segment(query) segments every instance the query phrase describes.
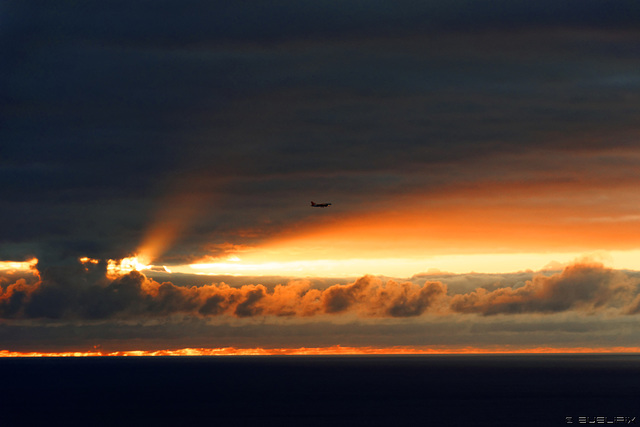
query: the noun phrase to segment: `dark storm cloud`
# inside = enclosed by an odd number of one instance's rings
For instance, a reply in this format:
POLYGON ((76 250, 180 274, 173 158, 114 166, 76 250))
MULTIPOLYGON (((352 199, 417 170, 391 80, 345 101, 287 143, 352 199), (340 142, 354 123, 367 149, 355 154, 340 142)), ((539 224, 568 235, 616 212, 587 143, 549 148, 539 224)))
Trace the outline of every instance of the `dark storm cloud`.
POLYGON ((630 26, 638 21, 638 6, 633 0, 619 0, 614 5, 604 0, 572 0, 556 1, 546 0, 533 3, 523 0, 478 1, 470 0, 456 0, 445 3, 434 1, 417 2, 409 0, 394 1, 345 1, 338 3, 330 1, 302 1, 290 0, 274 2, 246 1, 223 4, 196 0, 177 2, 172 0, 123 2, 119 0, 98 1, 90 0, 78 7, 73 3, 53 5, 46 1, 9 2, 4 11, 9 14, 7 21, 15 27, 36 28, 43 26, 61 38, 111 39, 122 43, 165 44, 180 44, 197 43, 203 40, 245 40, 260 41, 291 37, 327 36, 333 34, 355 33, 374 34, 401 31, 406 28, 428 30, 511 27, 531 25, 551 25, 630 26), (30 19, 26 24, 17 19, 30 19), (64 26, 55 26, 62 21, 64 26))
POLYGON ((639 86, 638 36, 633 31, 640 18, 637 2, 600 0, 552 2, 507 1, 397 2, 320 1, 242 2, 114 1, 72 2, 12 1, 3 3, 0 48, 6 63, 1 73, 0 182, 2 236, 0 258, 20 259, 32 256, 52 265, 84 256, 118 259, 135 251, 165 203, 178 193, 193 193, 199 201, 198 215, 188 219, 165 257, 178 263, 206 253, 206 243, 253 243, 310 215, 299 207, 311 197, 330 197, 347 209, 357 209, 362 200, 410 190, 425 193, 480 180, 487 170, 473 165, 503 152, 525 155, 538 148, 571 151, 633 143, 639 86))

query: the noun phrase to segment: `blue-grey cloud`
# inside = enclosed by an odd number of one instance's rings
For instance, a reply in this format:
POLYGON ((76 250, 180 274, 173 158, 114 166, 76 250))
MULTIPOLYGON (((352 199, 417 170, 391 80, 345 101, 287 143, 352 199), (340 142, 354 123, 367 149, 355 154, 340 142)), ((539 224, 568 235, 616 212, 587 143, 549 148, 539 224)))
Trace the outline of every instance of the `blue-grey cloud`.
MULTIPOLYGON (((37 256, 41 263, 59 264, 83 256, 106 259, 127 256, 137 248, 168 195, 186 191, 199 200, 198 211, 166 254, 166 260, 182 262, 207 253, 207 243, 254 243, 309 217, 309 209, 301 209, 311 196, 341 201, 346 211, 359 209, 362 201, 412 191, 427 195, 486 180, 489 169, 499 180, 523 181, 540 170, 528 155, 544 148, 550 158, 582 151, 634 145, 640 86, 636 25, 640 15, 636 1, 491 2, 460 0, 451 2, 312 2, 286 1, 268 5, 251 1, 222 5, 217 2, 191 1, 132 2, 108 1, 54 4, 42 1, 10 1, 3 4, 0 47, 5 63, 0 81, 2 112, 0 157, 2 260, 37 256), (518 169, 494 160, 506 153, 519 157, 518 169), (239 237, 236 230, 261 229, 254 237, 239 237)), ((606 166, 601 162, 579 172, 580 177, 606 166)))

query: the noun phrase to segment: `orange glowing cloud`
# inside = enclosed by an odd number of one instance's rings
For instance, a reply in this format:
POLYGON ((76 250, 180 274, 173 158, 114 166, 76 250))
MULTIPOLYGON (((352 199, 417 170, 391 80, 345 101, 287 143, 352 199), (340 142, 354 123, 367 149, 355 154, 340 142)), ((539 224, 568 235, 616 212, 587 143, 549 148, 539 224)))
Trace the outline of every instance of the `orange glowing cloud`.
POLYGON ((287 318, 307 318, 313 316, 333 316, 345 314, 367 318, 412 318, 428 313, 442 316, 457 313, 497 314, 550 313, 569 311, 593 312, 606 309, 619 314, 636 314, 637 310, 638 280, 624 273, 595 264, 575 264, 552 276, 537 275, 518 288, 507 286, 490 291, 480 287, 472 292, 449 295, 445 284, 439 281, 427 281, 421 285, 410 282, 385 281, 373 276, 364 276, 347 285, 338 284, 322 289, 313 288, 308 281, 295 280, 270 289, 261 284, 251 284, 235 287, 223 283, 189 287, 177 286, 169 282, 159 283, 135 270, 125 274, 101 276, 98 265, 90 264, 72 270, 48 269, 40 273, 40 281, 29 283, 23 279, 0 289, 0 318, 108 319, 113 318, 154 318, 182 314, 204 318, 218 316, 245 318, 268 316, 287 318), (87 283, 88 277, 96 283, 87 283))
POLYGON ((133 258, 118 263, 114 262, 107 267, 106 277, 102 276, 99 265, 87 261, 72 269, 48 269, 41 273, 40 280, 29 285, 23 278, 5 287, 0 287, 0 318, 58 318, 93 319, 167 316, 180 313, 203 317, 224 315, 242 318, 257 316, 302 317, 327 314, 352 313, 367 317, 408 317, 422 315, 446 294, 446 287, 439 283, 429 283, 419 286, 412 283, 398 283, 392 280, 385 282, 372 276, 364 276, 349 286, 335 285, 324 290, 312 289, 307 281, 292 281, 285 285, 277 285, 272 291, 260 284, 250 284, 235 288, 224 283, 189 287, 177 286, 169 282, 159 283, 145 276, 139 270, 148 267, 141 265, 133 258), (96 282, 87 284, 89 276, 96 282))

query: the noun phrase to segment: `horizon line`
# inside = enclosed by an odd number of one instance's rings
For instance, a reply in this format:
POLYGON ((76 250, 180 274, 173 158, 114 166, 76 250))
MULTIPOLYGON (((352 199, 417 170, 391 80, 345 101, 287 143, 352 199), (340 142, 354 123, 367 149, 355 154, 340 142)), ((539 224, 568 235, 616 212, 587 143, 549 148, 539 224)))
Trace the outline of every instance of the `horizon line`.
POLYGON ((640 353, 640 347, 539 347, 517 348, 494 347, 488 348, 467 347, 457 348, 436 348, 403 346, 385 347, 356 347, 335 345, 328 347, 268 348, 257 347, 251 348, 224 347, 218 348, 194 348, 147 350, 129 350, 107 351, 98 350, 80 351, 42 352, 35 351, 27 352, 0 350, 0 358, 76 357, 166 357, 201 356, 292 356, 379 355, 474 355, 545 354, 629 354, 640 353))

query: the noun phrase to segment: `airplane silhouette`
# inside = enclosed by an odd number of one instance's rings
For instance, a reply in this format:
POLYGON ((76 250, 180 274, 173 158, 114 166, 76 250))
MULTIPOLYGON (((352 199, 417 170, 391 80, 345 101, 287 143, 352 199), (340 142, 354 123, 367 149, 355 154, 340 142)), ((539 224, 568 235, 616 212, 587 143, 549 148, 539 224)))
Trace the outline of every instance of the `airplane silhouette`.
POLYGON ((317 207, 324 208, 328 207, 332 205, 331 203, 324 203, 316 204, 315 202, 311 201, 311 207, 317 207))

